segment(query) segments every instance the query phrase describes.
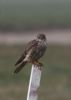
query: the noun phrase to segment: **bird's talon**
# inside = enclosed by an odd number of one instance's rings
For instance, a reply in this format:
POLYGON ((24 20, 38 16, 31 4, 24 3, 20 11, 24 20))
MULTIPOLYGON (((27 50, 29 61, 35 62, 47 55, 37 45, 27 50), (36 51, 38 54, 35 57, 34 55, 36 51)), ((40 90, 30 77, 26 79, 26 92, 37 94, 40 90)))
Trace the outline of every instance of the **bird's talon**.
POLYGON ((41 63, 39 63, 39 66, 42 67, 44 65, 41 63))
POLYGON ((43 64, 41 63, 37 63, 39 64, 36 64, 39 70, 40 69, 41 70, 43 66, 43 64))

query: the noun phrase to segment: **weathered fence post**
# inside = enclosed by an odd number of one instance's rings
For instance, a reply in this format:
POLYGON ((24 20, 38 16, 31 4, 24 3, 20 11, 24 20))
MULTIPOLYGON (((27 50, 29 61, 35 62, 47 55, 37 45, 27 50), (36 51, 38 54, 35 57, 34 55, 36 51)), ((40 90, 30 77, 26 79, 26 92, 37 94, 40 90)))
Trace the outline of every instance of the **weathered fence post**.
POLYGON ((37 92, 40 85, 41 74, 42 70, 40 68, 39 69, 37 65, 32 65, 31 73, 30 78, 28 90, 27 96, 27 100, 37 100, 38 99, 38 95, 37 92))

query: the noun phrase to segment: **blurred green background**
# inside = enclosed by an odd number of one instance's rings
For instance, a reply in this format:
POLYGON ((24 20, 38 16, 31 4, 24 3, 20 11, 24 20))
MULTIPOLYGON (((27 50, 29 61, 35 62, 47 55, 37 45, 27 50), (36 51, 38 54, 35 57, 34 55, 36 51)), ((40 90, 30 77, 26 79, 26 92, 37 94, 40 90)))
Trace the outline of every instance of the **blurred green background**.
MULTIPOLYGON (((37 100, 67 100, 71 100, 71 47, 69 46, 62 46, 54 45, 50 45, 49 44, 48 49, 45 55, 41 61, 44 63, 44 66, 42 74, 41 85, 39 91, 39 99, 37 100)), ((29 64, 26 66, 24 68, 19 74, 15 75, 13 75, 13 70, 14 72, 15 67, 14 65, 19 56, 20 56, 23 49, 24 45, 17 46, 19 45, 11 46, 2 46, 4 45, 0 46, 0 99, 3 100, 26 100, 28 86, 30 74, 31 68, 31 64, 29 64)))
POLYGON ((26 42, 32 38, 29 38, 35 34, 33 33, 37 34, 40 32, 46 33, 47 34, 48 44, 48 49, 45 55, 41 60, 44 64, 44 66, 42 74, 41 85, 39 89, 39 96, 38 100, 71 100, 71 40, 70 36, 71 32, 70 27, 71 29, 71 0, 0 0, 0 100, 26 100, 27 93, 28 89, 29 77, 30 79, 31 64, 29 64, 26 66, 24 68, 19 74, 15 75, 13 75, 13 70, 14 72, 15 67, 14 65, 16 61, 23 52, 24 46, 26 45, 25 43, 21 44, 21 41, 22 43, 24 38, 26 42), (27 36, 27 40, 26 41, 26 37, 24 36, 27 36), (25 30, 27 31, 25 35, 25 33, 25 30), (35 31, 30 31, 30 30, 34 30, 35 31), (53 30, 51 29, 55 29, 55 31, 53 30), (44 32, 42 31, 43 29, 44 31, 44 32), (47 30, 50 29, 49 31, 47 30), (53 42, 54 40, 54 44, 53 42))
POLYGON ((0 0, 0 29, 3 30, 28 30, 42 28, 69 28, 71 27, 71 0, 0 0))

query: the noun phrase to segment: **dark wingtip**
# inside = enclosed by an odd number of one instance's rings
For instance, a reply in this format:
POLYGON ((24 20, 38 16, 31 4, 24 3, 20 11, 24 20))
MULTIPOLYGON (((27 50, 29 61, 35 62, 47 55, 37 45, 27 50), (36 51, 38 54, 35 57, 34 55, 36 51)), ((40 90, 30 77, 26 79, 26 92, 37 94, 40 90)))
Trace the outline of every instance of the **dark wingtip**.
POLYGON ((24 67, 27 62, 24 62, 22 63, 15 69, 14 74, 16 74, 24 67))
POLYGON ((23 66, 21 68, 20 66, 16 68, 14 72, 14 74, 16 74, 20 71, 23 66))
POLYGON ((13 74, 14 74, 14 75, 18 73, 18 71, 16 69, 13 74))

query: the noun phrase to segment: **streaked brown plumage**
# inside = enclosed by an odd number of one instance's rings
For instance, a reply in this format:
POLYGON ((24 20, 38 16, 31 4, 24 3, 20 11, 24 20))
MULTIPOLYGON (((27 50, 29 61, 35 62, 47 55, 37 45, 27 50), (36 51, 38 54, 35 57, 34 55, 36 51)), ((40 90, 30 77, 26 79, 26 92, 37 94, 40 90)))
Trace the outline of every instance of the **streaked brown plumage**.
POLYGON ((41 58, 45 52, 47 47, 47 45, 46 38, 44 34, 39 34, 36 39, 33 40, 28 43, 25 48, 24 51, 23 55, 22 55, 16 63, 15 66, 17 66, 14 72, 14 73, 18 73, 28 62, 34 64, 39 65, 37 66, 42 66, 42 65, 39 61, 38 63, 39 58, 41 58))

